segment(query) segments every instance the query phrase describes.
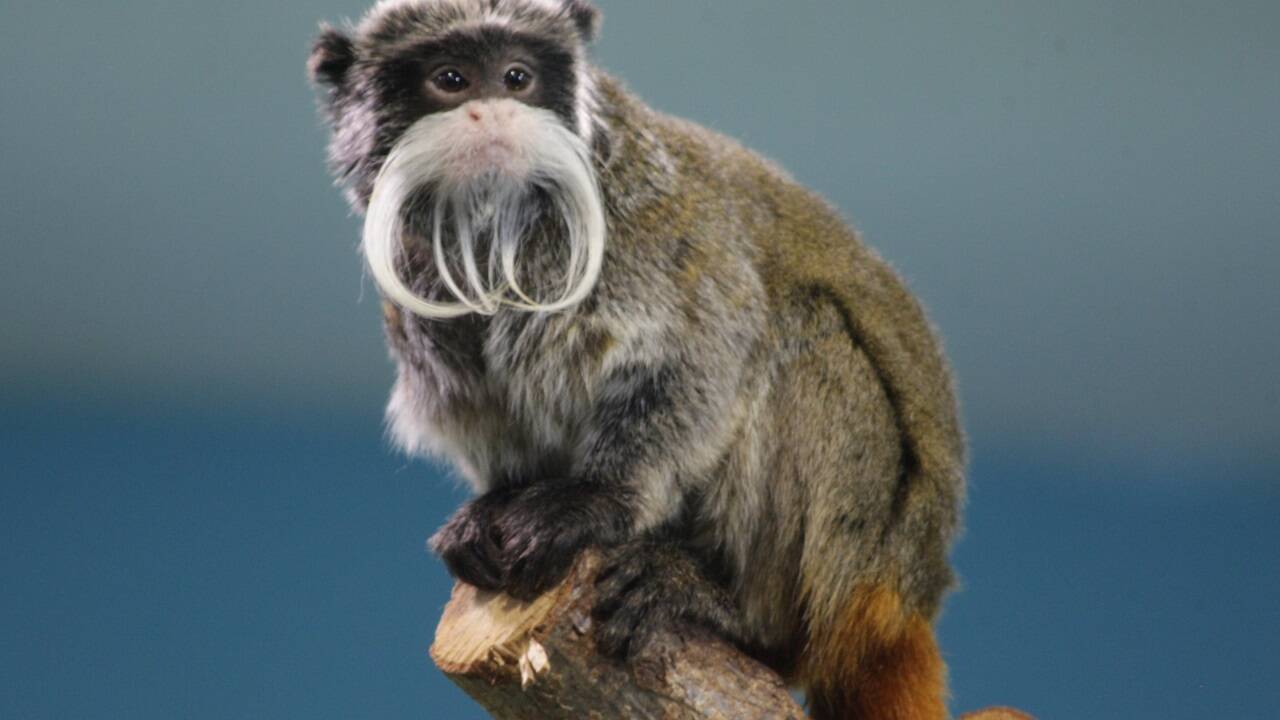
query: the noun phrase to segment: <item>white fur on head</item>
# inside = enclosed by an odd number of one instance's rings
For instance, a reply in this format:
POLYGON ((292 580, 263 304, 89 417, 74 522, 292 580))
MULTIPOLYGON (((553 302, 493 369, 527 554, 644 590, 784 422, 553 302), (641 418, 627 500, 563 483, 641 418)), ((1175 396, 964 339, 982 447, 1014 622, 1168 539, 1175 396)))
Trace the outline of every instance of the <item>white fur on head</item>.
POLYGON ((364 227, 363 248, 371 273, 387 299, 413 313, 427 318, 448 319, 475 313, 492 315, 505 306, 532 312, 553 312, 570 308, 586 298, 598 282, 603 258, 606 229, 603 205, 587 145, 552 112, 509 99, 469 103, 449 112, 428 115, 409 128, 391 151, 376 181, 364 227), (563 224, 569 252, 560 296, 550 299, 533 299, 520 287, 516 265, 520 249, 538 219, 537 191, 542 189, 563 224), (430 238, 434 266, 444 287, 457 302, 435 302, 416 295, 401 276, 406 242, 411 242, 405 220, 406 205, 426 191, 430 199, 430 238), (488 246, 486 267, 482 270, 476 256, 484 243, 488 246))

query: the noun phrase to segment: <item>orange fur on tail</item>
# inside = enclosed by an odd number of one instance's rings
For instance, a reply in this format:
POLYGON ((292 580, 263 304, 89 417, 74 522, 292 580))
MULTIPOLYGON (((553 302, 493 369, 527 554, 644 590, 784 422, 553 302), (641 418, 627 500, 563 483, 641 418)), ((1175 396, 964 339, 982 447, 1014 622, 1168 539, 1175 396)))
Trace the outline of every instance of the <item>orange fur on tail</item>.
POLYGON ((905 613, 898 594, 883 586, 859 589, 833 628, 813 627, 803 669, 812 714, 815 720, 944 720, 947 716, 945 670, 929 621, 918 615, 905 613))

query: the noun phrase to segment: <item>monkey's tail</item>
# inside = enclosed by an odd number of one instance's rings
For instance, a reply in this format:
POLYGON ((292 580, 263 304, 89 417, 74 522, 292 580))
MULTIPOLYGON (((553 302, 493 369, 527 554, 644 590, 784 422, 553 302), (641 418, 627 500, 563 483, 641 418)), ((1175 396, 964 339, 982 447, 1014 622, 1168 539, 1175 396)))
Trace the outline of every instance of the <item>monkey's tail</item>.
POLYGON ((929 621, 918 614, 905 613, 900 597, 884 585, 859 590, 839 619, 839 626, 812 634, 802 669, 811 714, 814 720, 946 720, 946 671, 929 621))

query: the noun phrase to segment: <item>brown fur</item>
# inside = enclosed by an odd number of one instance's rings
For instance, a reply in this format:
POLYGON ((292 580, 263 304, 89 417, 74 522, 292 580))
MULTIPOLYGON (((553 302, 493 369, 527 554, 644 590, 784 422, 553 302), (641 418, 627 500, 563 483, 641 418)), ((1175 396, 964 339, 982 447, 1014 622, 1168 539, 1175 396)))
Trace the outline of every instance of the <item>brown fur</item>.
POLYGON ((809 696, 810 709, 815 720, 943 720, 946 716, 945 668, 928 621, 917 614, 908 614, 896 592, 883 586, 869 586, 856 591, 837 627, 812 629, 802 672, 809 696))

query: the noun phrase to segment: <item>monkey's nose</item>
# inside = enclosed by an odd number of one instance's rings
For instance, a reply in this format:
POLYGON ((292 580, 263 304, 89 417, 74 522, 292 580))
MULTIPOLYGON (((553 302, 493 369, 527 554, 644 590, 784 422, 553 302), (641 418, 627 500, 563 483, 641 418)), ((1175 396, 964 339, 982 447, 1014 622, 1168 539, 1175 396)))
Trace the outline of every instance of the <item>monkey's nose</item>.
POLYGON ((488 101, 469 103, 464 106, 465 117, 473 124, 481 127, 492 126, 503 126, 509 123, 516 117, 519 105, 513 101, 488 101))

